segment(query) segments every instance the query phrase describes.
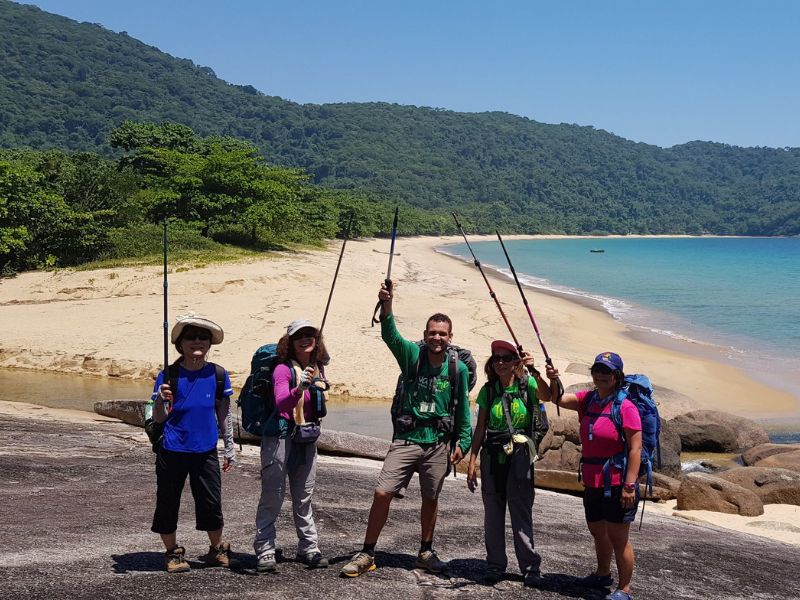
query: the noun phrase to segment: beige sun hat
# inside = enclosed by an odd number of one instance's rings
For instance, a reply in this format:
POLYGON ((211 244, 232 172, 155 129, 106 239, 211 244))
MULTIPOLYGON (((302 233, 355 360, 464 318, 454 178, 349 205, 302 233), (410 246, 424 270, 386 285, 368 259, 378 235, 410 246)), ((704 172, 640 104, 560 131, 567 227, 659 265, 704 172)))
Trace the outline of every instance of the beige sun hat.
POLYGON ((177 342, 186 326, 192 326, 208 330, 211 334, 211 345, 221 344, 224 338, 224 333, 221 327, 214 322, 200 315, 189 313, 189 314, 177 317, 176 322, 171 333, 171 340, 173 344, 177 342))

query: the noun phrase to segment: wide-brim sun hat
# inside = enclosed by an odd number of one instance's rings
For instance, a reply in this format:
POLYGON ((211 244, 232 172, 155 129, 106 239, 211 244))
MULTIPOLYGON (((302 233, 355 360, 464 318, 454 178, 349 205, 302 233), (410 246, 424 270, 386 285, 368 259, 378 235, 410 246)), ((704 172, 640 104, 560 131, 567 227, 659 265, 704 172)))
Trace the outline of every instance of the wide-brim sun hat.
POLYGON ((592 368, 596 365, 602 365, 607 367, 612 370, 623 371, 623 362, 621 358, 618 354, 611 352, 604 352, 599 354, 598 354, 593 363, 592 368))
POLYGON ((507 351, 516 356, 519 357, 519 353, 516 345, 511 342, 507 340, 494 340, 491 344, 491 351, 493 355, 498 351, 503 350, 507 351))
POLYGON ((291 337, 293 335, 297 332, 303 329, 308 328, 313 329, 316 335, 318 330, 309 319, 298 319, 291 322, 287 327, 287 335, 291 337))
POLYGON ((189 313, 189 314, 177 317, 176 322, 171 333, 171 340, 173 344, 177 342, 186 327, 191 326, 208 330, 211 335, 211 344, 214 345, 222 343, 224 336, 223 329, 216 323, 200 315, 189 313))

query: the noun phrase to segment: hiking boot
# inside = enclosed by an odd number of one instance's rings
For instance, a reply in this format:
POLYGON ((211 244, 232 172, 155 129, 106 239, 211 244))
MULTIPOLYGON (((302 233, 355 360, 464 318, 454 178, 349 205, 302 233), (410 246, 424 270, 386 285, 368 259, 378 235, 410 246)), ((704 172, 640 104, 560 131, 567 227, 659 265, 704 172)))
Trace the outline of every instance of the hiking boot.
POLYGON ((482 583, 485 585, 493 586, 499 582, 504 579, 505 573, 499 569, 493 568, 489 568, 486 572, 483 579, 482 578, 482 583))
POLYGON ((628 593, 627 593, 620 589, 617 589, 612 593, 606 596, 604 600, 632 600, 632 596, 628 593))
POLYGON ((523 579, 524 586, 536 588, 540 586, 542 579, 540 568, 532 566, 527 569, 524 575, 524 581, 523 579))
POLYGON ((376 568, 374 556, 369 555, 365 552, 357 552, 350 561, 341 568, 340 575, 348 577, 356 577, 366 572, 375 570, 376 568))
POLYGON ((178 546, 165 553, 166 570, 170 573, 178 573, 190 571, 190 565, 185 559, 185 548, 178 546))
POLYGON ((435 551, 431 550, 425 550, 427 551, 420 552, 415 563, 415 568, 421 569, 433 574, 441 573, 447 570, 448 566, 447 564, 439 559, 435 551))
POLYGON ((199 558, 209 566, 216 567, 223 567, 228 568, 231 566, 230 549, 230 543, 226 542, 222 542, 217 546, 210 546, 208 553, 199 558))
POLYGON ((256 569, 258 573, 273 573, 277 571, 277 565, 276 558, 274 553, 271 553, 259 558, 258 557, 257 565, 256 569))
POLYGON ((579 579, 577 583, 583 587, 598 589, 609 588, 613 585, 614 581, 611 575, 600 575, 593 573, 589 575, 579 579))
POLYGON ((305 554, 297 554, 297 560, 308 566, 310 568, 326 568, 330 565, 328 559, 323 557, 320 551, 316 551, 305 554))

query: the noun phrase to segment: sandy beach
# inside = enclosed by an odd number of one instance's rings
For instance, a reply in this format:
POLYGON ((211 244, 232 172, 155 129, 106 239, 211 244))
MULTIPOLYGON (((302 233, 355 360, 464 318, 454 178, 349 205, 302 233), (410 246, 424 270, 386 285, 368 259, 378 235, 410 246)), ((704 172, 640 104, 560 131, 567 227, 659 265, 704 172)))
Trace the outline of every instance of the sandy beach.
MULTIPOLYGON (((49 370, 142 379, 153 378, 161 364, 163 349, 163 284, 161 268, 153 266, 80 271, 64 270, 23 274, 0 283, 0 325, 5 333, 0 348, 0 367, 49 370)), ((597 352, 611 348, 625 358, 627 371, 646 372, 662 391, 662 414, 667 418, 693 408, 719 409, 749 417, 774 418, 798 414, 797 400, 784 392, 768 389, 734 367, 707 358, 689 343, 654 344, 651 338, 631 331, 600 309, 531 288, 526 293, 551 356, 562 373, 565 385, 588 382, 588 363, 597 352)), ((217 320, 225 329, 225 343, 213 349, 212 359, 230 369, 234 386, 244 383, 252 353, 262 343, 277 341, 289 321, 302 316, 320 322, 342 242, 333 242, 327 249, 297 253, 277 253, 258 261, 218 265, 173 264, 169 276, 170 325, 178 315, 193 311, 217 320)), ((396 288, 395 312, 400 330, 408 338, 420 338, 427 317, 436 310, 448 313, 454 321, 454 342, 472 349, 481 366, 488 354, 490 340, 509 335, 475 266, 435 252, 436 247, 461 241, 459 237, 399 238, 392 273, 396 288)), ((390 398, 394 388, 395 361, 380 340, 379 327, 369 326, 377 291, 386 269, 388 240, 367 239, 348 242, 324 332, 332 360, 328 373, 334 394, 374 398, 390 398)), ((514 283, 497 276, 491 282, 523 346, 532 349, 540 365, 544 359, 514 283)))

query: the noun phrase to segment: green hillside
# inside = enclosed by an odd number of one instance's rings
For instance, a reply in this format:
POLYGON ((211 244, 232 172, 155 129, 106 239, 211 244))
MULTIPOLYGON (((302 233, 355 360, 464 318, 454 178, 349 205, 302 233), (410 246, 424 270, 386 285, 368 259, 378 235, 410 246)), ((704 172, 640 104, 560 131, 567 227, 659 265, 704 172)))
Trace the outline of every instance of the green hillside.
POLYGON ((471 114, 382 103, 301 105, 263 94, 249 86, 233 86, 217 78, 211 69, 169 56, 122 33, 48 14, 34 7, 0 0, 0 147, 94 151, 110 156, 109 134, 124 121, 183 123, 200 136, 220 135, 248 139, 270 163, 305 169, 316 183, 335 188, 363 191, 383 200, 404 202, 442 214, 455 208, 464 213, 472 229, 489 231, 496 227, 509 231, 584 233, 692 233, 800 235, 800 149, 742 148, 700 141, 667 149, 633 142, 590 127, 548 125, 504 113, 471 114))

